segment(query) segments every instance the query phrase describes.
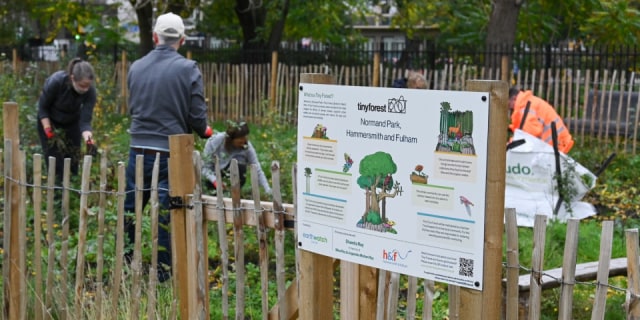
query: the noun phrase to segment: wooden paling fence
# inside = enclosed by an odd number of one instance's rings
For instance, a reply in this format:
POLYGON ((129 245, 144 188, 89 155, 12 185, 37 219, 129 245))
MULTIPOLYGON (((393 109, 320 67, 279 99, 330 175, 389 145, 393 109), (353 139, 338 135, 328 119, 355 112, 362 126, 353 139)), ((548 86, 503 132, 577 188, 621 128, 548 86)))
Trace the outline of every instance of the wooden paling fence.
MULTIPOLYGON (((331 259, 328 265, 308 265, 301 250, 287 256, 287 244, 295 246, 296 206, 282 203, 279 163, 275 160, 271 166, 273 194, 270 201, 261 201, 255 166, 251 168, 252 199, 241 199, 237 163, 232 162, 230 198, 202 195, 199 175, 202 162, 199 153, 193 150, 193 135, 170 136, 171 155, 170 168, 171 196, 182 199, 171 211, 174 254, 172 284, 160 284, 155 277, 157 245, 156 233, 147 234, 137 228, 132 263, 124 262, 124 162, 108 160, 108 150, 101 150, 97 175, 91 155, 83 157, 80 181, 71 184, 70 161, 66 161, 61 185, 55 184, 55 170, 47 170, 46 183, 42 181, 42 156, 34 155, 29 158, 18 147, 17 108, 15 104, 5 103, 3 114, 5 124, 5 145, 0 153, 3 189, 3 318, 8 319, 46 319, 63 317, 69 319, 153 318, 172 319, 204 319, 216 313, 220 318, 305 319, 303 307, 322 302, 304 299, 313 291, 329 288, 329 294, 320 300, 330 300, 332 308, 323 311, 324 319, 340 314, 341 319, 430 319, 434 317, 434 303, 442 289, 433 282, 375 269, 375 275, 364 291, 353 291, 353 263, 331 259), (315 279, 317 287, 309 286, 308 276, 324 267, 329 269, 328 277, 315 279), (260 284, 251 282, 249 265, 256 265, 260 284), (217 263, 221 270, 212 280, 209 276, 209 263, 217 263), (260 311, 250 311, 249 302, 259 296, 261 301, 260 311), (249 237, 257 241, 257 258, 251 259, 249 237), (220 300, 209 300, 213 285, 220 294, 220 300), (209 252, 211 245, 220 252, 212 261, 209 252), (26 163, 32 163, 32 177, 28 178, 26 163), (114 181, 107 180, 109 170, 115 172, 114 181), (143 249, 150 251, 150 258, 143 259, 143 249), (400 289, 406 280, 407 289, 400 289)), ((504 312, 509 320, 526 313, 535 320, 539 314, 542 292, 553 273, 543 270, 546 216, 537 216, 536 221, 532 266, 522 267, 518 261, 518 241, 514 210, 507 209, 506 217, 507 254, 503 270, 506 274, 504 312), (522 269, 530 273, 525 302, 524 283, 522 269)), ((612 222, 604 222, 597 273, 591 284, 595 287, 594 319, 603 319, 606 290, 621 290, 627 294, 625 306, 628 319, 640 319, 638 264, 638 230, 626 230, 627 251, 626 268, 628 289, 608 286, 611 267, 612 222)), ((588 281, 576 263, 578 220, 569 223, 561 278, 551 278, 563 288, 558 306, 562 319, 571 319, 572 289, 581 281, 588 281)), ((157 226, 159 161, 155 162, 149 211, 136 210, 134 215, 140 226, 157 226)), ((466 296, 460 288, 448 285, 448 319, 460 319, 466 296)), ((140 156, 135 162, 140 169, 143 162, 140 156)), ((142 188, 136 188, 136 196, 141 196, 142 188)))
MULTIPOLYGON (((489 69, 479 66, 456 63, 448 63, 438 70, 423 69, 413 70, 423 73, 426 77, 429 88, 435 90, 463 90, 469 80, 504 80, 532 90, 534 94, 550 102, 565 120, 578 144, 584 143, 589 138, 601 139, 605 154, 612 152, 637 154, 640 135, 640 82, 636 80, 636 73, 624 70, 586 70, 566 68, 554 71, 542 69, 536 70, 521 70, 515 74, 507 68, 489 69)), ((258 123, 269 113, 274 113, 294 124, 297 118, 298 86, 302 73, 327 73, 335 76, 339 85, 368 86, 391 86, 394 79, 405 77, 411 71, 380 63, 379 54, 375 54, 371 64, 356 66, 334 65, 311 65, 297 66, 280 63, 275 52, 271 64, 252 64, 200 63, 204 82, 209 113, 214 120, 235 119, 242 117, 258 123)), ((121 104, 118 108, 120 112, 126 112, 126 76, 130 63, 123 52, 121 61, 115 64, 112 74, 102 76, 119 79, 115 89, 119 92, 121 104)), ((39 62, 36 67, 41 70, 48 70, 48 74, 62 67, 58 62, 39 62)), ((11 67, 18 76, 26 71, 28 64, 14 60, 11 67)), ((35 86, 42 85, 44 79, 35 78, 35 86)))
POLYGON ((547 220, 547 215, 535 215, 532 261, 532 266, 521 266, 519 261, 518 232, 515 209, 506 209, 505 214, 506 255, 505 269, 506 277, 503 282, 505 289, 505 319, 539 319, 541 315, 541 304, 546 296, 541 292, 546 288, 561 287, 559 300, 555 301, 558 306, 558 319, 573 319, 574 287, 579 286, 593 287, 593 303, 591 319, 604 319, 607 295, 611 291, 626 292, 626 300, 623 307, 627 319, 640 319, 640 280, 638 276, 640 259, 639 250, 638 229, 625 230, 626 248, 627 258, 611 260, 611 256, 614 232, 613 221, 603 221, 600 241, 600 255, 598 261, 576 264, 579 234, 579 219, 568 219, 562 267, 554 270, 543 269, 547 220), (609 284, 609 277, 621 275, 627 275, 628 289, 620 288, 609 284), (523 269, 530 274, 522 274, 523 269))
MULTIPOLYGON (((40 179, 42 163, 41 155, 33 155, 33 183, 28 183, 23 168, 20 180, 4 175, 4 186, 18 184, 20 191, 20 213, 25 214, 27 205, 34 211, 19 221, 21 277, 4 278, 4 295, 20 301, 18 316, 5 313, 5 319, 46 319, 64 316, 70 319, 109 319, 121 316, 124 309, 128 318, 177 318, 178 313, 190 319, 212 313, 211 307, 224 319, 246 319, 247 299, 259 295, 262 302, 261 313, 263 319, 298 319, 298 272, 291 273, 299 262, 284 261, 298 257, 286 255, 287 240, 295 237, 295 207, 290 204, 283 204, 280 195, 280 170, 277 160, 272 164, 273 190, 272 201, 261 201, 255 167, 251 168, 254 200, 240 199, 237 164, 232 165, 232 183, 236 189, 230 198, 200 195, 199 184, 189 198, 186 213, 186 242, 205 241, 206 245, 193 245, 199 254, 187 253, 187 261, 175 261, 174 270, 182 263, 184 269, 195 271, 180 279, 176 276, 172 287, 156 283, 152 273, 145 277, 142 273, 141 260, 128 265, 122 260, 123 240, 122 226, 124 187, 124 163, 117 163, 117 190, 106 190, 107 155, 103 152, 99 157, 100 168, 97 178, 89 173, 93 162, 91 156, 84 157, 80 190, 70 187, 68 169, 63 178, 63 187, 56 186, 50 178, 44 185, 40 179), (258 243, 258 260, 253 262, 260 272, 260 283, 252 283, 247 275, 246 246, 249 233, 254 233, 258 243), (206 269, 198 269, 207 253, 207 245, 219 248, 218 262, 222 270, 218 279, 208 279, 206 269), (158 289, 170 293, 169 304, 161 307, 154 299, 158 289), (194 282, 200 293, 195 295, 183 294, 179 286, 194 282), (214 283, 222 294, 220 301, 209 301, 209 291, 214 283), (69 193, 80 195, 79 208, 70 208, 69 193), (116 243, 115 257, 105 254, 105 242, 116 243), (54 190, 62 191, 61 213, 54 203, 54 190), (77 225, 70 229, 70 220, 74 216, 78 217, 77 225), (17 278, 25 290, 15 293, 17 278), (218 238, 206 234, 215 234, 207 224, 216 226, 218 238), (88 229, 94 229, 94 239, 87 238, 88 229), (270 305, 275 293, 278 303, 270 305), (97 181, 98 189, 88 188, 97 181), (87 256, 96 256, 92 262, 88 262, 87 256), (77 239, 75 246, 69 243, 71 239, 77 239), (268 290, 274 284, 277 290, 268 290)), ((588 285, 594 288, 593 319, 603 319, 608 289, 626 291, 627 301, 624 306, 629 319, 640 319, 640 292, 638 238, 638 229, 626 230, 627 254, 625 272, 629 289, 617 288, 609 285, 613 221, 603 222, 597 273, 588 279, 580 275, 580 264, 576 266, 579 220, 571 219, 568 223, 561 278, 543 269, 546 215, 536 216, 532 266, 521 267, 518 260, 518 240, 515 210, 506 209, 507 256, 505 261, 504 306, 506 319, 539 319, 542 293, 551 281, 563 287, 558 303, 561 319, 571 319, 573 288, 578 285, 588 285), (527 291, 523 289, 523 281, 528 283, 527 291), (530 275, 521 275, 525 269, 530 275)), ((379 270, 377 303, 367 307, 374 308, 377 319, 431 319, 434 315, 433 304, 442 288, 436 289, 434 282, 379 270), (406 283, 406 289, 401 289, 401 283, 406 283)), ((460 298, 458 288, 449 285, 449 319, 459 319, 460 298)), ((157 223, 157 192, 153 193, 151 201, 151 225, 157 223)), ((335 279, 342 279, 340 266, 343 262, 335 260, 332 268, 335 279)), ((195 174, 201 160, 197 152, 193 154, 195 174)), ((8 241, 7 217, 9 212, 5 210, 5 245, 8 241)), ((347 307, 335 296, 337 309, 347 307)), ((49 170, 48 177, 53 177, 56 172, 49 170)), ((3 270, 7 269, 7 260, 5 255, 3 270)), ((142 242, 155 243, 146 237, 142 242)), ((157 184, 150 188, 157 191, 157 184)))

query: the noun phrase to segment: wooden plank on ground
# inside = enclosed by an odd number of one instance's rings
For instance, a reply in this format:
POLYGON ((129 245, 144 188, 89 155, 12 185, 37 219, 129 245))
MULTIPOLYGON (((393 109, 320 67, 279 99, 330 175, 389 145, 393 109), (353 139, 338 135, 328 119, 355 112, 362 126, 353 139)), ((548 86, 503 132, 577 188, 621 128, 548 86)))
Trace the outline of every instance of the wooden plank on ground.
MULTIPOLYGON (((203 195, 201 200, 205 203, 217 203, 216 207, 212 206, 205 206, 203 214, 206 220, 211 221, 221 221, 232 224, 234 212, 240 214, 244 222, 245 226, 257 226, 258 222, 253 211, 253 200, 243 199, 240 200, 240 208, 236 211, 232 210, 232 199, 214 196, 203 195)), ((292 204, 281 204, 282 211, 278 211, 274 206, 272 202, 261 201, 260 205, 263 210, 263 217, 265 226, 269 228, 276 228, 278 212, 284 212, 282 218, 284 219, 283 223, 285 229, 293 230, 293 226, 295 222, 294 213, 294 208, 292 204)))
MULTIPOLYGON (((562 267, 543 271, 545 272, 540 276, 539 286, 544 290, 559 287, 562 274, 562 267)), ((596 279, 598 267, 598 261, 588 262, 576 265, 576 274, 575 279, 578 281, 586 281, 596 279)), ((611 259, 609 271, 609 277, 622 276, 627 274, 627 259, 626 257, 611 259)), ((529 292, 531 287, 531 277, 529 273, 524 275, 520 275, 518 279, 518 289, 521 294, 529 292)))

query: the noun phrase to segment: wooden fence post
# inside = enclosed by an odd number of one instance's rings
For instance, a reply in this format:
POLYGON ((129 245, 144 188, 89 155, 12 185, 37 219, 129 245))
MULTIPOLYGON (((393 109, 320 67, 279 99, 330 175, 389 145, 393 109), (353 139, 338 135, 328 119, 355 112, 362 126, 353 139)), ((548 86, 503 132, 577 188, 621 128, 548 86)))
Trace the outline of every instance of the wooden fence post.
MULTIPOLYGON (((307 320, 321 320, 333 318, 333 258, 310 252, 303 249, 300 252, 299 289, 299 318, 307 320)), ((302 73, 300 79, 300 83, 329 84, 335 84, 336 80, 335 76, 324 74, 318 74, 302 73)))
POLYGON ((192 160, 195 185, 194 184, 193 195, 189 203, 198 202, 193 208, 189 210, 186 218, 188 235, 187 244, 189 248, 188 252, 190 261, 195 264, 196 272, 188 279, 196 282, 192 282, 195 301, 196 313, 194 318, 201 319, 209 319, 208 278, 208 249, 207 224, 203 216, 203 205, 200 204, 202 197, 202 190, 199 182, 201 179, 202 160, 198 151, 192 151, 192 160))
POLYGON ((506 276, 507 280, 506 285, 506 295, 504 300, 505 308, 505 317, 502 319, 518 319, 519 315, 519 293, 518 289, 519 265, 519 256, 518 235, 516 209, 514 208, 505 208, 505 214, 506 236, 506 257, 507 261, 506 270, 506 276))
POLYGON ((81 193, 78 220, 79 218, 77 236, 78 240, 76 257, 75 284, 75 317, 79 319, 83 318, 84 289, 85 281, 85 267, 87 242, 88 224, 89 219, 88 214, 88 207, 89 181, 92 162, 92 157, 88 155, 85 155, 82 164, 82 172, 81 193))
MULTIPOLYGON (((197 288, 194 287, 197 267, 195 261, 188 261, 189 251, 195 249, 187 247, 187 224, 186 217, 187 211, 185 207, 171 209, 171 229, 173 277, 174 289, 179 299, 180 319, 194 319, 197 313, 196 308, 197 288)), ((186 195, 194 192, 195 181, 192 158, 194 147, 194 138, 192 134, 178 134, 169 137, 170 154, 169 163, 169 189, 170 197, 182 200, 182 203, 186 203, 186 195)))
POLYGON ((380 63, 381 59, 380 52, 375 52, 373 58, 373 75, 372 86, 376 87, 380 87, 380 63))
POLYGON ((20 154, 19 123, 18 119, 19 111, 17 103, 13 102, 3 102, 3 114, 5 154, 5 166, 4 170, 5 180, 4 242, 3 271, 4 298, 3 305, 4 319, 21 319, 25 318, 26 305, 25 259, 20 257, 25 254, 24 247, 25 240, 24 230, 20 230, 20 188, 19 184, 21 168, 20 154))
POLYGON ((510 67, 509 68, 510 57, 508 56, 502 56, 501 59, 501 80, 507 82, 510 86, 511 84, 511 79, 509 75, 510 67))
POLYGON ((627 301, 625 302, 625 306, 627 313, 627 320, 636 320, 640 319, 640 305, 638 296, 640 295, 640 278, 638 274, 640 270, 638 260, 639 256, 638 229, 634 229, 626 230, 625 235, 626 241, 627 263, 628 288, 627 297, 627 301))
POLYGON ((12 51, 12 69, 15 74, 19 73, 18 72, 17 67, 18 69, 18 56, 17 49, 14 48, 12 51))
POLYGON ((278 79, 278 52, 273 50, 272 55, 271 67, 270 94, 269 92, 270 100, 270 110, 274 110, 276 105, 278 84, 277 77, 278 79))
POLYGON ((490 81, 475 80, 467 82, 467 91, 488 92, 490 100, 487 160, 488 165, 486 174, 485 237, 484 243, 483 290, 479 291, 467 288, 461 288, 460 293, 461 308, 460 313, 460 319, 500 319, 501 315, 502 288, 501 284, 502 266, 502 240, 504 228, 504 213, 506 162, 506 151, 508 115, 508 84, 503 81, 490 81))
POLYGON ((123 49, 121 56, 121 73, 120 80, 121 92, 122 104, 121 115, 127 115, 128 106, 127 95, 128 97, 127 76, 127 52, 123 49))

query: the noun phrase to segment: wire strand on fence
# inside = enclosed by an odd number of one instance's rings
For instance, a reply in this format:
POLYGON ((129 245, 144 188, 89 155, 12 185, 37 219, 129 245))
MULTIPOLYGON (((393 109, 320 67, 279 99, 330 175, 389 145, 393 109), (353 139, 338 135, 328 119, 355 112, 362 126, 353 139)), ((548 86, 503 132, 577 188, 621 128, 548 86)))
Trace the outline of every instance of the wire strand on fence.
MULTIPOLYGON (((0 177, 4 178, 6 181, 10 181, 24 187, 39 188, 43 190, 68 190, 79 195, 104 194, 114 196, 125 196, 130 193, 134 193, 137 191, 151 192, 156 190, 160 190, 169 192, 171 189, 163 188, 153 188, 155 187, 130 190, 122 193, 117 191, 99 190, 90 190, 84 193, 82 190, 73 188, 66 188, 59 186, 50 187, 45 185, 37 185, 29 183, 25 183, 19 180, 0 174, 0 177)), ((220 207, 216 202, 194 200, 193 205, 203 205, 204 207, 233 212, 237 212, 250 211, 261 214, 267 213, 280 214, 291 217, 294 222, 295 220, 295 215, 284 210, 278 211, 263 207, 257 208, 250 206, 230 207, 224 206, 220 207)))
POLYGON ((597 287, 602 286, 606 287, 615 291, 622 292, 629 295, 631 298, 636 299, 640 297, 640 295, 635 294, 628 289, 613 285, 601 283, 597 280, 593 281, 580 281, 576 280, 573 282, 564 281, 561 277, 557 277, 544 271, 537 271, 522 265, 514 266, 510 266, 505 262, 503 262, 503 267, 506 269, 516 269, 523 270, 530 274, 539 274, 541 279, 544 275, 545 276, 552 279, 557 282, 561 285, 565 284, 570 285, 581 285, 597 287))
POLYGON ((126 191, 122 193, 115 191, 90 190, 84 193, 82 190, 69 187, 67 188, 60 186, 56 186, 50 187, 46 185, 37 185, 29 183, 25 183, 15 179, 11 177, 7 177, 3 175, 0 175, 2 177, 7 181, 11 181, 19 186, 24 187, 38 188, 44 190, 68 190, 77 194, 80 195, 101 194, 114 195, 118 196, 136 192, 137 191, 147 191, 151 192, 156 190, 160 191, 160 190, 169 192, 170 190, 166 188, 144 188, 126 191))

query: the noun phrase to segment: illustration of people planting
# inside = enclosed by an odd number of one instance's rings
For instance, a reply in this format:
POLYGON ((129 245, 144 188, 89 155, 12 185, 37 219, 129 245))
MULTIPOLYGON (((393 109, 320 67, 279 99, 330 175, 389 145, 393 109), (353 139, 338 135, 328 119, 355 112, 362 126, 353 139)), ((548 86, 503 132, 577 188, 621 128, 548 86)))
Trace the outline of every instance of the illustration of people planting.
POLYGON ((449 152, 475 155, 475 149, 472 136, 473 130, 473 111, 461 111, 457 110, 453 111, 449 102, 441 102, 440 117, 440 127, 436 151, 445 152, 449 152))
POLYGON ((327 127, 326 127, 321 124, 317 124, 314 128, 314 130, 312 133, 312 138, 329 139, 327 136, 327 127))
POLYGON ((389 219, 386 210, 386 199, 402 195, 402 187, 398 181, 394 181, 393 176, 397 170, 397 165, 393 160, 391 155, 381 151, 366 156, 359 162, 359 170, 360 176, 357 180, 359 187, 365 190, 365 210, 362 217, 357 223, 357 227, 382 232, 388 232, 396 234, 397 232, 394 228, 395 222, 389 219))

